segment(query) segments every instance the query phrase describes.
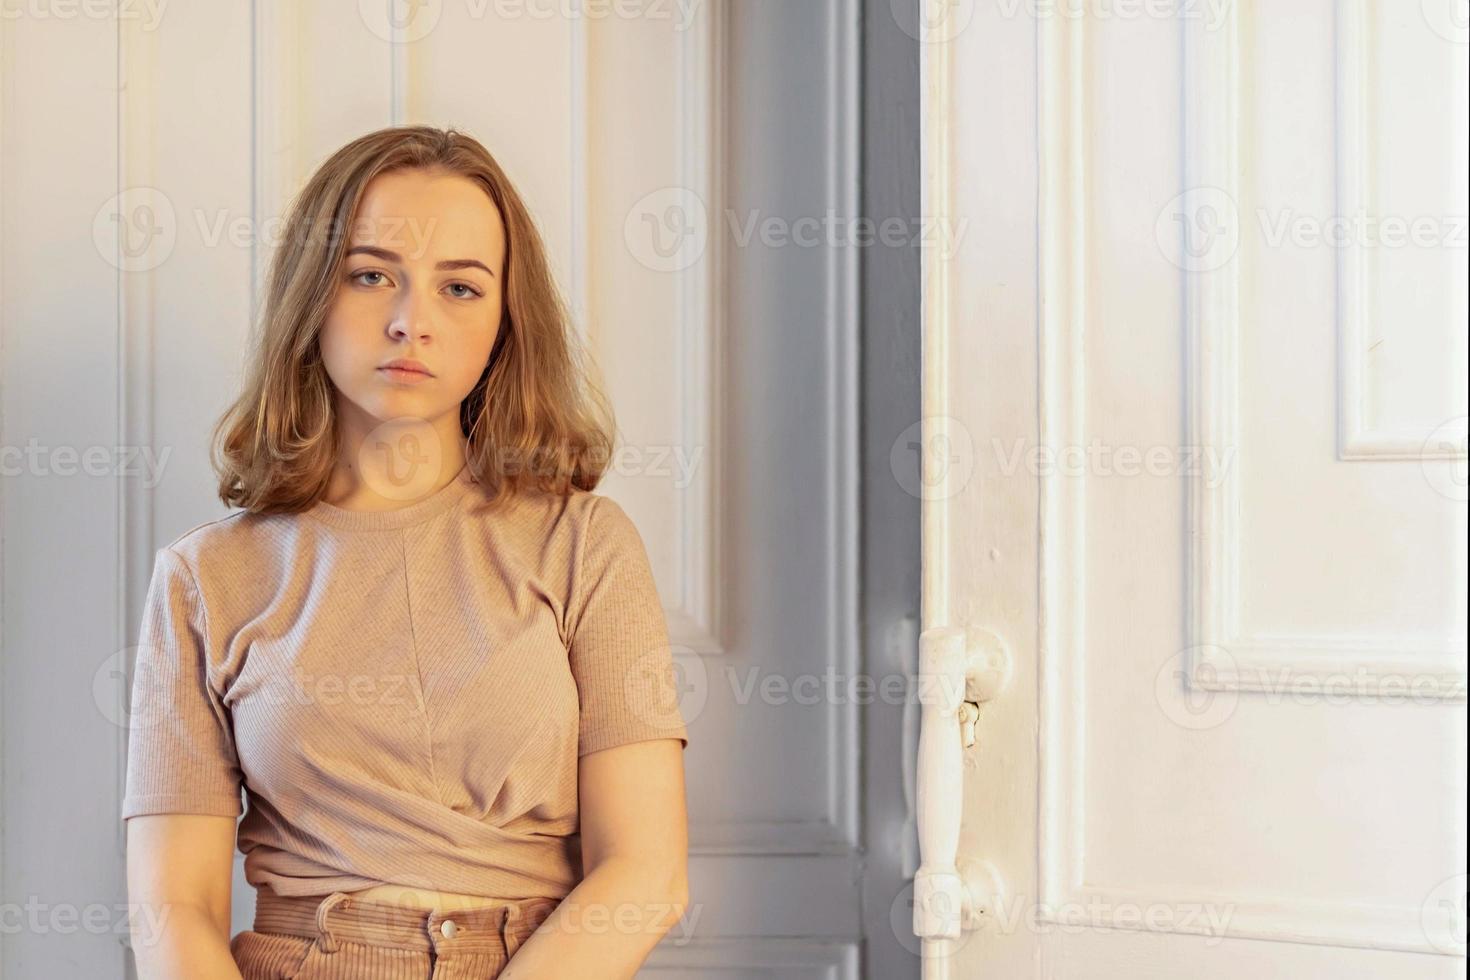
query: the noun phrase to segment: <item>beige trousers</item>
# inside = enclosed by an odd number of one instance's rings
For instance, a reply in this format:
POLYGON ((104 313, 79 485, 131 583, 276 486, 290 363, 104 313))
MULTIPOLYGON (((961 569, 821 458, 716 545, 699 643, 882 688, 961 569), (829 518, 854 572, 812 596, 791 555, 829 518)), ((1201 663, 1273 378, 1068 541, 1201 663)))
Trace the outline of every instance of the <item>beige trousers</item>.
POLYGON ((515 951, 560 904, 559 899, 539 898, 463 909, 431 910, 358 900, 338 891, 326 896, 282 897, 263 887, 258 890, 254 927, 231 938, 230 949, 244 980, 489 980, 500 974, 515 951))

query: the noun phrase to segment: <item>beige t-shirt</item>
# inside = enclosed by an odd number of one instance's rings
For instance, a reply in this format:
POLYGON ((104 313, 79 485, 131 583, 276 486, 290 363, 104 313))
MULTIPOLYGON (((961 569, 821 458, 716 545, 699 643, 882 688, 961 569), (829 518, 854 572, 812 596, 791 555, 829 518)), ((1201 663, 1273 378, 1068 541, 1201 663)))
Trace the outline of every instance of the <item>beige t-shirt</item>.
POLYGON ((360 513, 321 502, 302 514, 235 514, 191 528, 155 554, 133 681, 123 818, 154 813, 245 814, 237 829, 247 880, 283 895, 318 895, 388 884, 500 898, 563 897, 582 878, 576 780, 580 755, 645 738, 676 738, 687 747, 663 613, 641 536, 618 503, 597 493, 524 494, 491 511, 466 467, 444 489, 399 510, 360 513))

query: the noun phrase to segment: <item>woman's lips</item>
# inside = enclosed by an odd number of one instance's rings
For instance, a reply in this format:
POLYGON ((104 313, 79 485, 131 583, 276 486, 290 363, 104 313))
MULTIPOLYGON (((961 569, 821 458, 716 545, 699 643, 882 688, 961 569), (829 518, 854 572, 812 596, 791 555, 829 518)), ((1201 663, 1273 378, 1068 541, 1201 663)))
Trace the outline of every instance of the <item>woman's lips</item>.
POLYGON ((393 380, 398 382, 415 383, 429 380, 431 376, 426 373, 418 371, 393 367, 387 367, 376 369, 381 373, 393 380))

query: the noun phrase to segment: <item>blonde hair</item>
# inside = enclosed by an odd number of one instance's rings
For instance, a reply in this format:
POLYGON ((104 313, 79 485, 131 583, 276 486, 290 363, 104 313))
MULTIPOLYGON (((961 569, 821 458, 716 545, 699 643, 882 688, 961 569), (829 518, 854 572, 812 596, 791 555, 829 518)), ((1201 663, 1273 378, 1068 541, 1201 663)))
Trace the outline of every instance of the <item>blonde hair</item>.
POLYGON ((572 333, 571 318, 550 271, 544 244, 524 201, 489 152, 476 140, 451 128, 404 126, 371 131, 340 148, 317 169, 290 206, 271 266, 261 315, 241 393, 215 426, 210 450, 223 503, 253 512, 298 511, 314 505, 326 491, 339 450, 333 386, 320 355, 319 334, 338 285, 352 223, 368 182, 384 172, 418 169, 462 175, 480 184, 499 210, 506 234, 502 321, 486 369, 460 408, 461 429, 467 440, 467 468, 492 503, 527 487, 557 493, 594 489, 607 469, 616 427, 605 395, 594 381, 588 357, 572 333))

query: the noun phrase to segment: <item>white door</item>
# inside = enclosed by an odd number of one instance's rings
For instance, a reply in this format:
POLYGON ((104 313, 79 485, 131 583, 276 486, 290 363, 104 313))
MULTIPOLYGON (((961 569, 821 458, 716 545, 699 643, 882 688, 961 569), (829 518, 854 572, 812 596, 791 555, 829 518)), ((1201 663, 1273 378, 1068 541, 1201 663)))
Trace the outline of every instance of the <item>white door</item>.
POLYGON ((1465 975, 1467 60, 1465 0, 1293 0, 1289 3, 961 2, 925 5, 925 213, 967 231, 955 256, 925 253, 925 393, 931 492, 926 502, 924 628, 988 629, 1010 647, 1010 682, 982 705, 959 780, 958 858, 989 865, 1000 884, 980 927, 930 950, 926 976, 1022 978, 1439 978, 1465 975))
MULTIPOLYGON (((117 817, 126 759, 129 672, 154 551, 197 523, 225 516, 207 458, 211 426, 236 392, 254 310, 287 202, 331 151, 371 129, 405 121, 457 126, 486 143, 528 200, 617 414, 619 449, 599 490, 626 507, 649 549, 687 694, 691 906, 642 971, 663 980, 697 977, 857 978, 864 955, 897 959, 905 950, 882 916, 890 899, 865 848, 903 826, 898 779, 866 778, 861 696, 826 697, 830 677, 853 678, 862 666, 858 614, 859 252, 843 241, 858 206, 861 20, 856 0, 569 2, 562 0, 100 3, 0 0, 0 915, 0 977, 130 977, 122 822, 117 817)), ((236 854, 233 933, 251 926, 255 896, 236 854)))

